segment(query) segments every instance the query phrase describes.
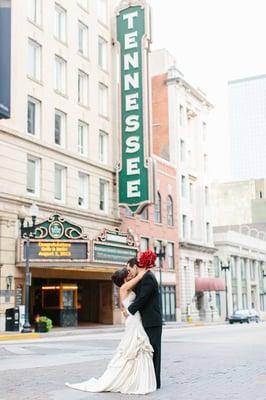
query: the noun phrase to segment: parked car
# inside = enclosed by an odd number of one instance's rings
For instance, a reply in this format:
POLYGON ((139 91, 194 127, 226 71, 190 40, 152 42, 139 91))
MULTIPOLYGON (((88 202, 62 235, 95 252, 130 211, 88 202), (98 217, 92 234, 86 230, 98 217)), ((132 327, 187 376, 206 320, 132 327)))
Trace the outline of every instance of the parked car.
POLYGON ((257 311, 253 309, 249 310, 236 310, 229 318, 229 322, 230 324, 237 323, 237 322, 242 323, 244 322, 249 323, 252 321, 254 321, 258 323, 260 319, 259 315, 257 311))

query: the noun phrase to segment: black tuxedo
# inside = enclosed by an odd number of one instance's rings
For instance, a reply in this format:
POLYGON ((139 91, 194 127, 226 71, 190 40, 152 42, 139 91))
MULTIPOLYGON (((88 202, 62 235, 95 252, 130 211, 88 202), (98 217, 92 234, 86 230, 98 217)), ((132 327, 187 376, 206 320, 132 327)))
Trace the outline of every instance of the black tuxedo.
POLYGON ((134 290, 136 294, 136 297, 133 303, 128 308, 129 312, 134 315, 138 311, 140 312, 142 320, 143 326, 149 338, 151 344, 154 350, 153 359, 158 389, 160 386, 161 352, 162 317, 160 306, 160 297, 158 283, 153 273, 152 274, 149 270, 143 277, 141 281, 137 284, 134 290))

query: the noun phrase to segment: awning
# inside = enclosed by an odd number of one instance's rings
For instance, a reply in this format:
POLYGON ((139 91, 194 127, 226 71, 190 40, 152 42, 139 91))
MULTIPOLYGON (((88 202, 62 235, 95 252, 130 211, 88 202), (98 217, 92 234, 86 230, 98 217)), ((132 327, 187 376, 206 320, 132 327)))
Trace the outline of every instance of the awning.
POLYGON ((224 291, 225 289, 225 284, 223 279, 221 278, 207 277, 196 277, 195 280, 195 290, 196 292, 213 291, 224 291))

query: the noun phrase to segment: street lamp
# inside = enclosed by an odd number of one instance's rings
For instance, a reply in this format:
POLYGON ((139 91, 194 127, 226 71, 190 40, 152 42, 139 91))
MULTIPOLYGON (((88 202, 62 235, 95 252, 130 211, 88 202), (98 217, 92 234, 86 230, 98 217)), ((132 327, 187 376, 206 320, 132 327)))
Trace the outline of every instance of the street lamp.
POLYGON ((225 321, 228 321, 228 295, 227 278, 227 271, 229 271, 230 267, 230 257, 226 256, 222 256, 220 259, 220 264, 222 272, 224 269, 225 277, 225 285, 226 303, 226 316, 225 321))
POLYGON ((30 239, 35 238, 36 220, 38 213, 38 206, 34 203, 30 208, 30 215, 32 220, 32 224, 28 221, 26 221, 26 227, 25 224, 25 220, 28 216, 28 215, 23 205, 19 211, 18 217, 20 221, 21 238, 26 240, 25 259, 25 322, 23 326, 22 333, 31 333, 31 326, 29 322, 29 299, 30 293, 31 277, 29 261, 29 253, 30 239))
POLYGON ((163 294, 162 291, 162 275, 163 261, 161 260, 165 259, 166 253, 167 242, 166 240, 160 241, 156 240, 154 243, 154 251, 156 254, 159 260, 159 280, 160 300, 160 306, 162 314, 162 321, 164 324, 164 316, 162 304, 163 304, 162 299, 163 294))

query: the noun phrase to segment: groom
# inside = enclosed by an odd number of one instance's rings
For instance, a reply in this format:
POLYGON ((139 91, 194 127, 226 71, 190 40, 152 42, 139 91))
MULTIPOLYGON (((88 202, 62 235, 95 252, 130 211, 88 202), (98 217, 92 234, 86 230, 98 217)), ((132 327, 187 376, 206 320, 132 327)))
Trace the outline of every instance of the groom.
MULTIPOLYGON (((157 384, 157 389, 159 389, 161 384, 160 380, 161 360, 161 346, 162 324, 162 318, 160 306, 160 301, 158 283, 153 273, 149 271, 147 271, 141 281, 137 284, 134 290, 136 297, 133 303, 129 306, 128 311, 133 315, 138 311, 140 312, 143 326, 149 338, 151 344, 154 350, 153 356, 153 360, 157 384)), ((127 265, 128 273, 129 271, 128 277, 132 279, 137 275, 140 270, 138 263, 137 258, 133 258, 128 261, 127 265)))

